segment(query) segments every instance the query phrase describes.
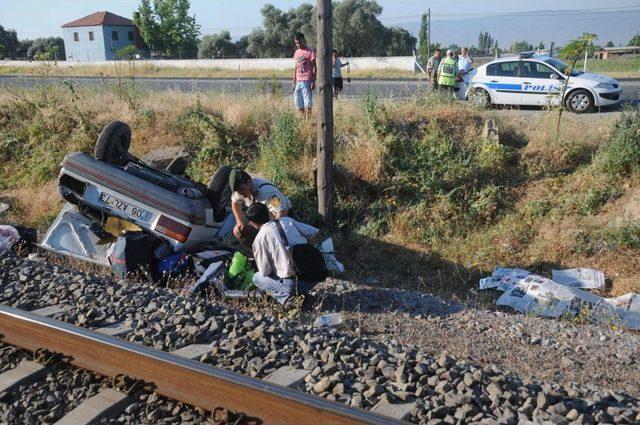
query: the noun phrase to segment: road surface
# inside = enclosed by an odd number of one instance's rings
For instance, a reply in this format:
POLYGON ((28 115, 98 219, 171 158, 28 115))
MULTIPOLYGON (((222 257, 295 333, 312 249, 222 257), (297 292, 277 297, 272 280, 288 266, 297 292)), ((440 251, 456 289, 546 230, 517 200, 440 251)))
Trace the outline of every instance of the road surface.
MULTIPOLYGON (((292 84, 290 79, 264 80, 253 79, 159 78, 136 78, 135 86, 142 89, 157 90, 198 91, 204 92, 213 91, 231 93, 245 92, 256 93, 263 91, 269 92, 274 85, 279 87, 282 93, 290 93, 292 89, 292 84)), ((382 97, 393 98, 401 98, 413 95, 421 89, 425 89, 429 86, 425 80, 385 80, 355 79, 350 82, 345 81, 344 95, 348 97, 360 97, 370 93, 375 93, 382 97)), ((40 86, 53 83, 58 85, 63 79, 55 77, 13 76, 0 76, 0 86, 25 87, 40 86)), ((640 79, 621 81, 624 102, 636 105, 640 103, 640 79)), ((113 78, 105 79, 98 77, 70 77, 64 79, 75 86, 89 86, 112 85, 117 81, 113 78)))

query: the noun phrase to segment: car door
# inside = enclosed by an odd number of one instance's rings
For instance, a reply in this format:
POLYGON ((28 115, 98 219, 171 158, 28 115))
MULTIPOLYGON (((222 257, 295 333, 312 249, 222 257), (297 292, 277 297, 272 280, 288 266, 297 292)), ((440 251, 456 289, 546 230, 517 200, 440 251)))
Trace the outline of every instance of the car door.
POLYGON ((498 62, 488 65, 486 70, 487 76, 487 86, 492 92, 492 97, 493 103, 509 105, 521 105, 522 97, 521 93, 522 89, 522 84, 520 76, 520 72, 519 59, 512 61, 506 61, 498 62))
POLYGON ((539 61, 529 60, 524 60, 521 65, 522 79, 522 104, 527 105, 547 106, 559 104, 563 81, 563 77, 545 63, 539 61))

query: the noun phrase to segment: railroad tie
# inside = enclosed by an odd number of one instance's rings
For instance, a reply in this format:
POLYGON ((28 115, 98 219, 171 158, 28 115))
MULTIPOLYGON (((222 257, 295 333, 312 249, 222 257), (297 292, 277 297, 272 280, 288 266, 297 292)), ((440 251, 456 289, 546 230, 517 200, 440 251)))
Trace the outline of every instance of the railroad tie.
POLYGON ((171 354, 181 357, 193 360, 198 360, 205 354, 211 351, 213 345, 209 344, 194 344, 186 346, 179 349, 172 351, 171 354))
POLYGON ((49 306, 31 311, 31 313, 37 314, 41 316, 50 317, 51 317, 61 312, 65 311, 63 307, 59 305, 51 305, 53 306, 49 306))
POLYGON ((22 385, 29 385, 42 379, 51 370, 43 365, 34 361, 23 361, 14 368, 0 374, 0 393, 12 391, 22 385))
POLYGON ((56 423, 58 425, 82 425, 95 423, 101 419, 106 418, 116 418, 131 404, 136 401, 132 398, 123 392, 108 388, 101 391, 97 394, 85 400, 56 423))
POLYGON ((111 324, 101 328, 96 329, 96 332, 106 335, 115 336, 119 336, 129 332, 133 329, 131 327, 125 324, 125 322, 119 322, 117 323, 111 324))
POLYGON ((412 410, 416 402, 407 402, 392 404, 388 401, 386 397, 384 397, 370 410, 373 412, 398 420, 403 421, 408 421, 412 410))
POLYGON ((289 366, 282 366, 264 378, 264 381, 296 389, 301 386, 309 372, 303 369, 297 369, 293 367, 289 366))

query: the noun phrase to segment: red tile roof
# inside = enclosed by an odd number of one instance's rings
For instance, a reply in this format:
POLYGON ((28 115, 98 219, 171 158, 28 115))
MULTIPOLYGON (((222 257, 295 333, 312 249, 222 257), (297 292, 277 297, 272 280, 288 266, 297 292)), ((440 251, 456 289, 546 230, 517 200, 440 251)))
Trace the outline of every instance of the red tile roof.
POLYGON ((133 26, 135 25, 133 21, 107 11, 100 11, 71 22, 62 25, 62 28, 90 26, 101 26, 105 25, 114 26, 133 26))

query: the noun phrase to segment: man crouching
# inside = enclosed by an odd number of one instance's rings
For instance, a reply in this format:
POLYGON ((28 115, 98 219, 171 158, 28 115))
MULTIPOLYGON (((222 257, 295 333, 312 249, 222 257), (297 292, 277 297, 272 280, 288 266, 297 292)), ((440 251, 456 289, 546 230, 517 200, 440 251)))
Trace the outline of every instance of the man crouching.
POLYGON ((314 227, 294 220, 288 217, 282 217, 278 220, 271 220, 267 206, 261 203, 255 203, 246 211, 246 216, 251 226, 259 230, 252 246, 254 257, 258 271, 254 274, 253 281, 257 288, 268 293, 280 303, 284 304, 298 295, 306 294, 318 282, 302 281, 297 279, 295 267, 292 260, 291 248, 297 245, 312 244, 316 243, 321 237, 320 231, 314 227))

